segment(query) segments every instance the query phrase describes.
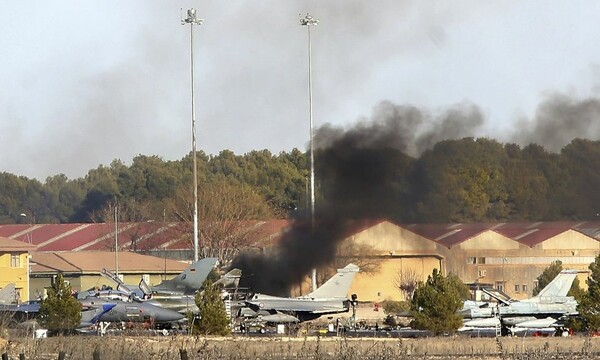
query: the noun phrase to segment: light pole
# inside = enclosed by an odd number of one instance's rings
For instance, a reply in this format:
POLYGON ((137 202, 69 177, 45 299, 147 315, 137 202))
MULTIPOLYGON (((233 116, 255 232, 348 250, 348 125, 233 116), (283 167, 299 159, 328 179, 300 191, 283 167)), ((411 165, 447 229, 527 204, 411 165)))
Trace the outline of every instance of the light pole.
MULTIPOLYGON (((307 30, 308 48, 308 89, 309 111, 309 133, 310 145, 309 143, 310 151, 310 196, 311 202, 310 206, 311 212, 311 229, 314 230, 315 216, 315 186, 314 155, 313 132, 313 116, 312 93, 312 70, 311 27, 318 24, 319 20, 315 19, 308 13, 305 17, 300 19, 300 26, 306 26, 307 30)), ((313 268, 312 273, 312 291, 316 290, 317 286, 316 279, 316 269, 313 268)))
POLYGON ((117 277, 119 276, 118 257, 118 206, 116 201, 115 203, 114 210, 114 214, 115 234, 115 273, 117 277))
POLYGON ((502 260, 502 291, 506 293, 507 293, 506 285, 505 280, 505 267, 504 265, 505 263, 508 259, 505 257, 503 257, 502 260))
POLYGON ((196 138, 195 115, 194 75, 194 66, 193 43, 193 25, 201 25, 204 19, 196 19, 196 10, 193 8, 187 10, 187 18, 181 20, 182 25, 190 24, 190 49, 191 71, 191 107, 192 129, 192 141, 193 175, 193 193, 194 201, 193 226, 194 261, 198 261, 198 208, 197 171, 196 148, 196 138))

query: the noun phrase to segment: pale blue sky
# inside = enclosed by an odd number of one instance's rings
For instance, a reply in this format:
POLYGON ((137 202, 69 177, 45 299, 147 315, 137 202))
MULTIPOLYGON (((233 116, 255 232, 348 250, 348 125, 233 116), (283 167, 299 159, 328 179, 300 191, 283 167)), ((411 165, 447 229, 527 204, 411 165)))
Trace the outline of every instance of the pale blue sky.
POLYGON ((84 176, 88 170, 117 158, 129 163, 136 154, 158 155, 166 159, 180 159, 190 151, 189 27, 180 26, 180 10, 195 7, 205 23, 195 31, 198 148, 214 154, 226 148, 240 154, 254 149, 289 150, 295 147, 304 149, 308 140, 306 29, 299 26, 299 14, 308 12, 322 21, 313 31, 314 125, 329 123, 349 126, 361 118, 370 118, 373 107, 385 99, 397 104, 412 104, 437 114, 458 103, 471 103, 480 107, 486 119, 479 135, 506 140, 515 129, 515 121, 534 118, 537 106, 552 93, 565 94, 579 100, 597 96, 600 71, 600 47, 595 40, 600 31, 600 1, 326 1, 155 1, 2 1, 0 21, 0 170, 40 179, 63 172, 71 178, 84 176))

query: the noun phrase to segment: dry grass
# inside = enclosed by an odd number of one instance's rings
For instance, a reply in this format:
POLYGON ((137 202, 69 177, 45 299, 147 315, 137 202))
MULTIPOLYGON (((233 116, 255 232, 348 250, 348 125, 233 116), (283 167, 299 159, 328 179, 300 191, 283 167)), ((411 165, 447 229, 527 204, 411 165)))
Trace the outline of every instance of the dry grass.
POLYGON ((11 358, 17 358, 18 354, 24 353, 27 359, 57 359, 59 351, 65 351, 67 359, 92 359, 92 355, 95 350, 99 351, 100 359, 129 359, 133 360, 166 359, 180 359, 180 349, 185 349, 190 359, 326 359, 364 360, 369 359, 512 359, 519 360, 532 359, 585 359, 597 357, 600 353, 600 339, 583 337, 557 338, 526 338, 474 339, 459 337, 416 339, 364 339, 308 337, 304 338, 289 338, 283 337, 263 338, 231 337, 223 338, 178 336, 174 337, 98 337, 76 336, 41 339, 15 339, 3 344, 2 352, 8 353, 11 358))

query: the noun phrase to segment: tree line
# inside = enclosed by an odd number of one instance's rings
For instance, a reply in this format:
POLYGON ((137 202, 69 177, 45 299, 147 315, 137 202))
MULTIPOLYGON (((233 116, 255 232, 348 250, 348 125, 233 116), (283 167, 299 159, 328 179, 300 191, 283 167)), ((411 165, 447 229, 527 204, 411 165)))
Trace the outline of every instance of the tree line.
MULTIPOLYGON (((553 153, 536 144, 521 146, 485 138, 465 138, 439 142, 418 157, 411 157, 395 149, 389 149, 384 159, 377 153, 365 153, 377 161, 387 161, 394 169, 393 176, 380 185, 385 195, 381 205, 387 210, 371 215, 401 222, 472 222, 586 220, 598 219, 600 211, 600 141, 575 139, 558 153, 553 153)), ((129 166, 120 160, 114 160, 107 166, 101 165, 91 170, 83 178, 70 179, 63 174, 49 176, 44 182, 5 172, 0 173, 0 223, 57 223, 107 221, 109 216, 106 209, 117 204, 121 210, 120 221, 184 221, 191 218, 192 153, 179 160, 164 160, 158 156, 137 155, 129 166)), ((275 155, 268 150, 252 151, 239 156, 226 149, 216 155, 197 153, 200 213, 201 220, 251 218, 258 220, 299 216, 308 210, 309 166, 307 153, 295 149, 275 155), (230 212, 225 218, 222 212, 230 212)), ((332 189, 332 163, 325 150, 319 148, 315 153, 317 203, 325 203, 337 189, 332 189)))

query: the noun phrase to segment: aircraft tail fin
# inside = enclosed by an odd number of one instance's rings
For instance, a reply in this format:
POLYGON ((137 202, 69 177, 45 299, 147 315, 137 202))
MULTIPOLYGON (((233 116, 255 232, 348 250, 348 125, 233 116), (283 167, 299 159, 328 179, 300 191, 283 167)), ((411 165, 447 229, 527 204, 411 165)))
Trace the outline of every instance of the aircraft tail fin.
POLYGON ((17 300, 17 296, 15 283, 9 283, 0 290, 0 304, 13 304, 18 301, 17 300))
POLYGON ((224 289, 225 288, 237 288, 242 274, 242 272, 240 269, 234 268, 227 273, 223 275, 220 279, 215 282, 214 285, 222 285, 224 289))
POLYGON ((216 258, 205 258, 193 263, 184 271, 173 279, 164 281, 153 289, 154 291, 162 292, 161 291, 191 294, 200 288, 210 272, 216 266, 218 259, 216 258))
POLYGON ((578 271, 574 270, 563 270, 545 287, 533 298, 550 297, 565 297, 570 289, 577 275, 578 271))
POLYGON ((346 298, 352 282, 356 274, 359 270, 359 267, 353 264, 349 264, 342 269, 338 269, 335 275, 314 291, 306 295, 305 297, 316 298, 346 298))

